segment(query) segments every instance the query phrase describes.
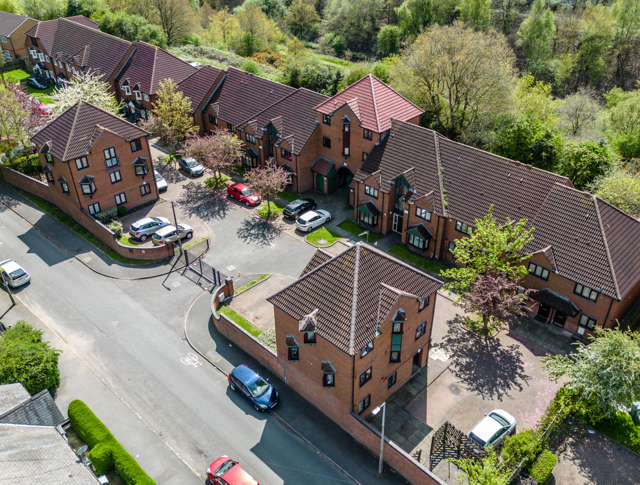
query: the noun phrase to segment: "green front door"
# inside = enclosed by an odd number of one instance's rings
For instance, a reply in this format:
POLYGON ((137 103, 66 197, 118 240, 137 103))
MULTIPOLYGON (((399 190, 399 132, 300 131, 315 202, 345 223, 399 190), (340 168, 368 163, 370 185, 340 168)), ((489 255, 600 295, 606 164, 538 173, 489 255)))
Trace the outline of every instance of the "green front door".
POLYGON ((337 189, 337 175, 334 169, 331 169, 328 174, 327 177, 327 185, 328 189, 327 193, 330 194, 336 191, 337 189))
POLYGON ((316 174, 316 190, 323 192, 324 192, 324 179, 322 175, 320 174, 316 174))
POLYGON ((347 183, 346 181, 347 189, 346 193, 347 201, 348 202, 350 202, 350 191, 349 187, 353 179, 353 175, 352 174, 347 177, 347 183))

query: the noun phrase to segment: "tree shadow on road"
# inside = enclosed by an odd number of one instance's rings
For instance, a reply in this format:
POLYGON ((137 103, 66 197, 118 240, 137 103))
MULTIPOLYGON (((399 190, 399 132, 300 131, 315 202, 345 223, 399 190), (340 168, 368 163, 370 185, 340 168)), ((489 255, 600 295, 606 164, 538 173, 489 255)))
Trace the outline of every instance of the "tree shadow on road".
POLYGON ((276 237, 280 236, 281 230, 276 226, 260 218, 250 216, 243 220, 237 232, 237 235, 239 239, 246 243, 252 243, 261 246, 268 246, 272 244, 276 237))
POLYGON ((520 392, 531 378, 525 373, 522 353, 517 345, 505 345, 496 337, 488 339, 476 336, 463 325, 463 317, 457 316, 453 319, 448 321, 449 329, 442 342, 441 346, 450 355, 451 363, 449 369, 465 388, 480 395, 485 399, 491 399, 495 397, 501 401, 513 391, 520 392))
MULTIPOLYGON (((12 208, 18 206, 20 202, 17 198, 8 193, 4 193, 0 190, 0 213, 12 208)), ((5 186, 1 188, 5 188, 5 186)))
POLYGON ((198 184, 190 182, 184 186, 179 198, 175 201, 181 205, 185 213, 189 214, 189 216, 195 216, 206 221, 214 219, 224 219, 231 207, 223 189, 212 189, 203 184, 198 184))

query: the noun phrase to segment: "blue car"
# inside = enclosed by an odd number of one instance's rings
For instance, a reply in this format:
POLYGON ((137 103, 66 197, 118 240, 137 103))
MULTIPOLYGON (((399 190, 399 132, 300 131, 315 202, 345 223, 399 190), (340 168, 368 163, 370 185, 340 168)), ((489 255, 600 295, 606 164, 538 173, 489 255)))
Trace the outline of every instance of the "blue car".
POLYGON ((261 411, 265 411, 273 408, 278 402, 278 393, 267 381, 244 364, 242 364, 234 369, 228 377, 229 382, 229 386, 232 391, 237 391, 252 402, 256 410, 261 411))

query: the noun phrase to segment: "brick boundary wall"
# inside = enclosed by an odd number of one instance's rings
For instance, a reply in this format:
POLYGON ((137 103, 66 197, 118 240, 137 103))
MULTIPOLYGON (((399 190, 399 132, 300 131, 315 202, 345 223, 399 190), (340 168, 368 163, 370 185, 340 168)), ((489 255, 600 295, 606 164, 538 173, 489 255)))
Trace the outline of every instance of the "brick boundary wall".
MULTIPOLYGON (((276 375, 282 376, 282 366, 276 354, 224 315, 218 312, 221 302, 219 298, 220 294, 224 295, 223 301, 234 295, 233 280, 227 278, 225 284, 215 288, 211 301, 211 311, 216 329, 239 347, 249 354, 276 375)), ((413 485, 445 485, 444 481, 439 478, 385 436, 384 461, 413 485)), ((376 456, 379 456, 380 432, 352 411, 350 415, 339 416, 333 416, 326 413, 323 409, 318 409, 321 411, 345 430, 357 441, 376 456)), ((297 386, 290 386, 297 392, 306 398, 305 391, 297 386)))
POLYGON ((41 198, 55 205, 71 217, 99 239, 106 245, 120 255, 131 259, 142 260, 159 260, 174 257, 174 251, 173 244, 169 243, 165 245, 148 248, 140 248, 121 245, 117 240, 113 232, 100 222, 75 205, 68 196, 61 192, 53 191, 47 184, 0 164, 0 172, 6 182, 41 198))

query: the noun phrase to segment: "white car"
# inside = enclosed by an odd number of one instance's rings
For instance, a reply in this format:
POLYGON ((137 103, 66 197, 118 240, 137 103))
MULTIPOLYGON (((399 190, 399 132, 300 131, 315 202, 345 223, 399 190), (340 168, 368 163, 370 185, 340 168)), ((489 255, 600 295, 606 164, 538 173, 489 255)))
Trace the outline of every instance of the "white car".
POLYGON ((2 279, 6 282, 13 288, 21 286, 29 282, 30 280, 30 275, 18 264, 16 260, 6 260, 1 262, 0 263, 0 269, 2 272, 2 279))
POLYGON ((154 170, 154 174, 156 181, 158 192, 162 192, 167 190, 168 186, 167 182, 165 180, 160 173, 156 170, 154 170))
MULTIPOLYGON (((159 230, 152 236, 152 240, 155 245, 160 245, 164 244, 168 241, 176 243, 178 240, 178 234, 174 225, 169 225, 164 227, 159 230)), ((179 238, 182 239, 191 239, 193 236, 193 229, 191 226, 184 224, 179 224, 178 227, 180 231, 179 238)))
POLYGON ((303 232, 309 232, 327 222, 331 221, 331 215, 328 211, 322 210, 313 210, 307 212, 303 214, 297 219, 296 224, 297 229, 303 232))
POLYGON ((485 416, 467 435, 479 448, 479 450, 484 450, 490 445, 494 447, 498 446, 510 434, 515 433, 516 423, 516 419, 504 410, 496 409, 485 415, 485 416))

